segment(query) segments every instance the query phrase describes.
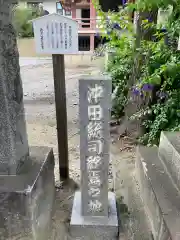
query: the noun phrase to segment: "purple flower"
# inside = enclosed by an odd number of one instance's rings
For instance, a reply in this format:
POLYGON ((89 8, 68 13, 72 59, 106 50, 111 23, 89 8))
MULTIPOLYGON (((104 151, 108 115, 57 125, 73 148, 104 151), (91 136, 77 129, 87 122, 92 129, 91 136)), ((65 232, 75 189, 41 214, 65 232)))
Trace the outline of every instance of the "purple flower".
POLYGON ((121 30, 121 28, 119 24, 118 23, 114 23, 112 27, 114 29, 121 30))
POLYGON ((152 91, 153 89, 153 85, 151 84, 146 83, 146 85, 145 83, 142 87, 142 90, 148 92, 148 91, 152 91))
POLYGON ((144 96, 144 95, 141 89, 140 89, 136 86, 132 88, 132 93, 136 96, 140 96, 142 99, 144 96))
POLYGON ((166 34, 164 37, 164 43, 165 45, 169 45, 170 44, 170 40, 168 36, 166 34))
POLYGON ((154 34, 151 38, 153 42, 156 42, 157 40, 157 38, 154 34))
POLYGON ((140 97, 143 98, 144 96, 143 92, 141 91, 140 93, 140 97))
POLYGON ((125 6, 127 2, 127 0, 122 0, 122 5, 125 6))
POLYGON ((169 98, 168 97, 168 93, 160 91, 161 92, 157 92, 156 96, 157 94, 157 98, 158 97, 162 100, 169 98))
POLYGON ((163 27, 161 30, 161 32, 166 33, 167 32, 166 28, 163 27))
POLYGON ((94 35, 99 38, 100 36, 100 32, 99 34, 98 32, 94 35))
POLYGON ((148 19, 149 22, 152 22, 153 20, 151 16, 149 16, 148 19))
POLYGON ((140 90, 136 87, 133 87, 132 92, 134 95, 138 96, 140 94, 140 90))

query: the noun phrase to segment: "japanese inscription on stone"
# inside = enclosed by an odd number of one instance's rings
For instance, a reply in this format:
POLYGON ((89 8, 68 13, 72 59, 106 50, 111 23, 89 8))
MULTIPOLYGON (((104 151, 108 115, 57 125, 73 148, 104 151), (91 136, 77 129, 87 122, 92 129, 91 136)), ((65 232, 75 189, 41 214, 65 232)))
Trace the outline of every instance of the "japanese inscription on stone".
POLYGON ((86 80, 80 80, 79 84, 80 96, 80 143, 81 153, 82 191, 81 190, 82 198, 82 214, 85 216, 108 216, 108 175, 109 153, 109 144, 110 140, 109 127, 110 112, 111 92, 111 82, 109 79, 103 80, 88 79, 86 80))

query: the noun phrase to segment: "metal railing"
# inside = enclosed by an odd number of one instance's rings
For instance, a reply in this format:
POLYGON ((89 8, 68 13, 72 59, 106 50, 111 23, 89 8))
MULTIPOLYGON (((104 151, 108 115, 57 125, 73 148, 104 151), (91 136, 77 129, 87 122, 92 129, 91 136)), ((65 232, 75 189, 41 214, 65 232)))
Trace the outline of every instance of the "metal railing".
POLYGON ((98 25, 98 22, 101 20, 97 18, 76 18, 73 20, 76 20, 79 24, 79 30, 85 30, 83 31, 90 30, 98 30, 102 28, 98 25))

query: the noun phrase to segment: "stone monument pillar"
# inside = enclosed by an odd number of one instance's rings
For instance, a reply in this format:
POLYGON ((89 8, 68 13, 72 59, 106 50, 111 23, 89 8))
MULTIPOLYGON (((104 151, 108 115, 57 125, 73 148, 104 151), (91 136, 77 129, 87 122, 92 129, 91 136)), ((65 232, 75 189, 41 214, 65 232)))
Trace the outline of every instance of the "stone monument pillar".
POLYGON ((14 237, 21 239, 47 239, 48 235, 47 233, 51 218, 51 212, 54 196, 54 157, 52 149, 45 147, 35 147, 29 148, 27 137, 23 100, 23 92, 20 74, 19 59, 16 40, 16 35, 11 22, 10 0, 0 0, 0 240, 14 239, 14 237))
POLYGON ((24 115, 23 96, 22 83, 20 75, 19 58, 17 46, 16 41, 16 35, 13 27, 10 21, 9 6, 9 1, 1 0, 0 3, 0 174, 15 175, 20 171, 21 167, 25 161, 29 161, 29 150, 24 115))
POLYGON ((110 138, 110 132, 109 127, 111 103, 111 80, 107 77, 100 77, 102 78, 86 79, 79 80, 80 110, 80 150, 81 172, 81 191, 75 194, 74 202, 70 226, 71 236, 76 239, 99 240, 97 239, 103 240, 116 239, 118 232, 118 224, 117 215, 115 194, 108 191, 109 152, 110 138))

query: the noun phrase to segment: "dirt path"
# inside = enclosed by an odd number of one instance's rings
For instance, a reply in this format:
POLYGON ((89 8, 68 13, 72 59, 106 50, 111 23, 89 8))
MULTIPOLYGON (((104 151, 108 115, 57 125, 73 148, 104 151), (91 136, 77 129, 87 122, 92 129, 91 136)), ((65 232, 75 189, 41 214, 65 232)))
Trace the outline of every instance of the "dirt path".
MULTIPOLYGON (((51 64, 44 64, 46 65, 30 66, 25 66, 21 68, 21 72, 22 76, 24 93, 24 99, 26 114, 27 127, 29 142, 30 145, 53 147, 56 160, 55 175, 57 185, 59 182, 59 178, 57 152, 56 127, 56 122, 54 100, 53 75, 51 64)), ((122 234, 119 239, 129 239, 145 240, 151 238, 144 238, 145 235, 135 238, 136 232, 136 227, 139 223, 138 219, 133 220, 133 214, 131 218, 127 214, 128 211, 126 205, 130 208, 134 206, 137 201, 133 199, 137 194, 133 194, 134 182, 133 178, 134 174, 134 169, 135 158, 134 147, 130 145, 127 141, 115 141, 111 149, 111 162, 115 170, 115 188, 117 196, 117 200, 121 209, 121 214, 120 218, 126 222, 132 222, 131 226, 132 232, 126 229, 125 230, 127 234, 122 234), (124 148, 126 144, 131 147, 124 148), (123 195, 124 200, 120 199, 123 195)), ((81 68, 68 68, 66 71, 66 82, 67 100, 68 122, 69 151, 70 167, 70 176, 75 182, 79 183, 80 177, 79 142, 78 101, 79 97, 78 92, 78 79, 85 75, 97 75, 99 72, 98 68, 94 67, 81 68)), ((56 194, 55 213, 53 219, 52 233, 51 240, 72 240, 68 234, 68 230, 72 207, 74 190, 71 188, 57 188, 56 194)), ((112 171, 110 171, 109 181, 110 180, 109 188, 113 189, 112 175, 112 171)), ((142 214, 137 216, 141 218, 142 214)), ((122 227, 119 231, 122 233, 122 227)), ((141 209, 137 211, 141 213, 141 209)))

